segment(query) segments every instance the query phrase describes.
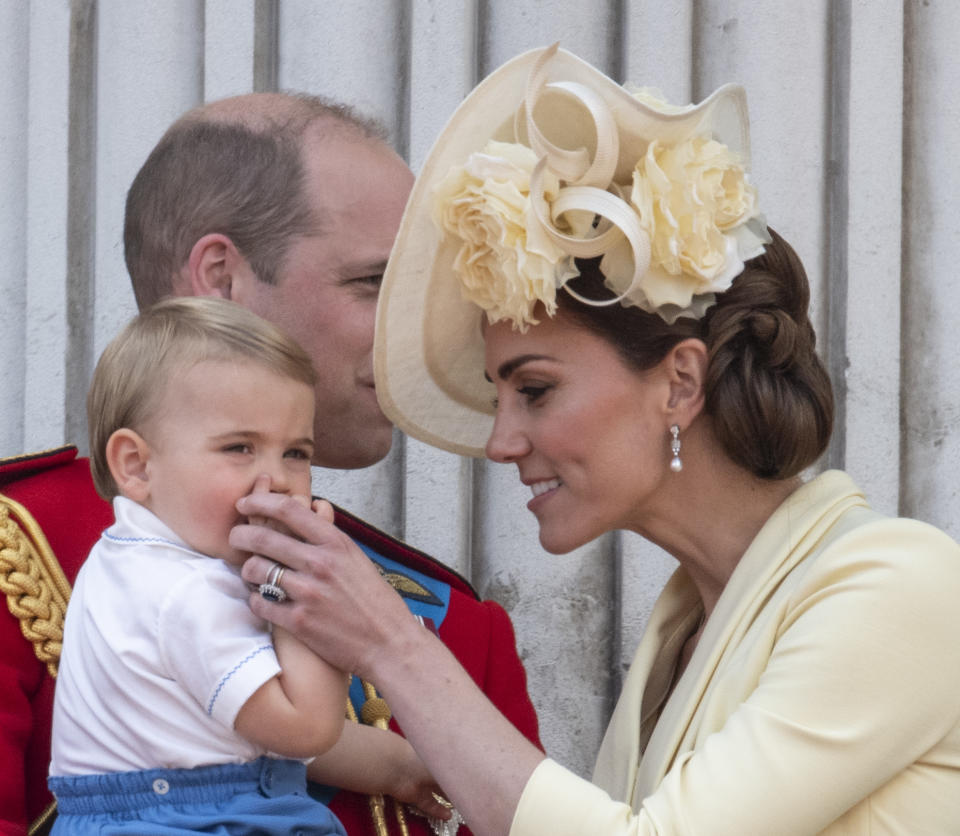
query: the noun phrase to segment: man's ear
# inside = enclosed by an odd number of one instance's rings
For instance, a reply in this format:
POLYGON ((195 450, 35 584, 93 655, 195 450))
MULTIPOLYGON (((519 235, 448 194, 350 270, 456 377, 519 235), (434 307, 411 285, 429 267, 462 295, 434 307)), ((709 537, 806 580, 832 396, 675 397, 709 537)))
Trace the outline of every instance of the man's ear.
POLYGON ((189 256, 181 274, 181 280, 187 285, 177 291, 186 295, 201 296, 218 296, 228 299, 236 299, 241 284, 250 280, 253 276, 250 266, 229 237, 220 233, 208 233, 197 240, 190 252, 189 256))
POLYGON ((708 363, 708 354, 706 346, 700 339, 688 338, 675 345, 665 357, 664 361, 669 381, 669 396, 667 405, 671 423, 676 423, 683 427, 688 427, 702 410, 705 402, 705 386, 708 363))
POLYGON ((150 486, 148 464, 151 452, 149 445, 138 433, 128 428, 121 428, 112 433, 106 444, 106 462, 120 494, 141 504, 150 497, 150 486))

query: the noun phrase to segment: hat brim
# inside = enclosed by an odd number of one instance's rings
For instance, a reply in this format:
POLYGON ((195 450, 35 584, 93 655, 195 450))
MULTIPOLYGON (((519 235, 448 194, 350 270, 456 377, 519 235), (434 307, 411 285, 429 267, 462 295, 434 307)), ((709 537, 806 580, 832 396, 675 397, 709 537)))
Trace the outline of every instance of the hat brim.
MULTIPOLYGON (((384 414, 403 432, 428 444, 465 456, 481 457, 493 426, 495 389, 484 377, 484 347, 481 329, 482 309, 463 299, 452 265, 457 249, 435 226, 430 215, 434 188, 453 166, 463 165, 471 153, 482 149, 490 139, 514 142, 514 115, 523 102, 528 76, 543 50, 539 48, 512 59, 483 80, 460 104, 435 142, 414 184, 385 273, 379 297, 374 348, 374 367, 377 395, 384 414)), ((647 105, 589 64, 561 48, 549 63, 548 81, 575 81, 589 87, 605 99, 617 122, 620 140, 617 182, 630 172, 652 138, 677 143, 706 130, 733 150, 748 164, 749 133, 745 93, 739 85, 725 85, 699 104, 665 113, 647 105)), ((583 121, 558 113, 559 123, 582 134, 583 121)), ((568 143, 590 144, 589 136, 564 136, 568 143)), ((558 96, 556 108, 566 106, 558 96)))

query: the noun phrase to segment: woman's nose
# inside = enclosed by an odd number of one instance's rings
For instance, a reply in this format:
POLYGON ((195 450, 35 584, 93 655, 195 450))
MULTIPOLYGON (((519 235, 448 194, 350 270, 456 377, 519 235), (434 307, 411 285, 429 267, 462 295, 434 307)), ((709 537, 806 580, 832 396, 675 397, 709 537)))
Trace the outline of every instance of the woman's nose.
POLYGON ((507 413, 498 409, 495 419, 494 426, 485 448, 486 456, 493 461, 501 463, 510 463, 518 461, 530 452, 531 446, 528 436, 507 413))

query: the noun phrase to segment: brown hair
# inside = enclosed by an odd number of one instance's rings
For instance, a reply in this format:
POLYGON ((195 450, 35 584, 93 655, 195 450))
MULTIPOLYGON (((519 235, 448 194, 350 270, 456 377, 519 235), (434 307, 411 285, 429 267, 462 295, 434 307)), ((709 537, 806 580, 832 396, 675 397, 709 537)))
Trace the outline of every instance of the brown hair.
POLYGON ((251 361, 284 376, 314 387, 316 379, 311 359, 301 347, 278 328, 237 304, 218 297, 186 297, 163 300, 140 313, 108 345, 97 363, 87 400, 91 469, 96 490, 105 499, 110 500, 119 493, 106 461, 107 440, 119 428, 129 428, 142 433, 144 424, 155 413, 176 373, 202 361, 251 361))
POLYGON ((127 195, 124 232, 125 258, 138 306, 142 309, 172 293, 174 277, 185 263, 195 242, 208 233, 220 233, 230 238, 260 280, 273 284, 292 236, 317 232, 324 220, 313 216, 301 151, 305 130, 319 122, 327 122, 332 132, 345 129, 382 142, 386 133, 377 122, 364 118, 348 106, 321 97, 302 94, 255 94, 217 102, 190 111, 170 128, 141 167, 127 195))
MULTIPOLYGON (((561 313, 614 345, 629 365, 641 371, 654 367, 678 342, 690 337, 700 338, 707 346, 709 361, 705 386, 705 412, 711 417, 716 435, 730 459, 762 479, 782 479, 797 475, 825 451, 833 426, 833 392, 828 373, 815 351, 815 334, 808 317, 809 287, 803 266, 791 246, 771 229, 772 240, 763 254, 747 262, 744 269, 701 320, 681 319, 668 326, 659 316, 618 304, 602 307, 586 306, 562 291, 556 296, 561 313)), ((608 296, 597 261, 579 262, 581 277, 571 282, 572 289, 592 298, 608 296)))

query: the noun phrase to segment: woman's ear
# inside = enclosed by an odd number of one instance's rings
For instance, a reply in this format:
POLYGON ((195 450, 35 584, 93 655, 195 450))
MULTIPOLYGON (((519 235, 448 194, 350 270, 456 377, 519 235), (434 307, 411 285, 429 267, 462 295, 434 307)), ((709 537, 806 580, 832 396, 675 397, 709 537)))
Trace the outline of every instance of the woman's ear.
POLYGON ((191 250, 180 276, 181 287, 175 289, 180 293, 195 296, 219 296, 226 299, 236 299, 240 284, 254 278, 249 264, 229 237, 220 233, 208 233, 196 241, 191 250))
POLYGON ((146 441, 132 429, 122 428, 112 433, 106 444, 106 462, 120 494, 125 497, 142 504, 150 497, 149 471, 147 467, 151 451, 146 441))
POLYGON ((688 427, 702 410, 705 402, 705 386, 708 363, 708 354, 706 346, 701 340, 694 338, 687 338, 674 346, 664 359, 669 380, 670 390, 667 407, 669 411, 671 423, 675 423, 683 427, 688 427))

